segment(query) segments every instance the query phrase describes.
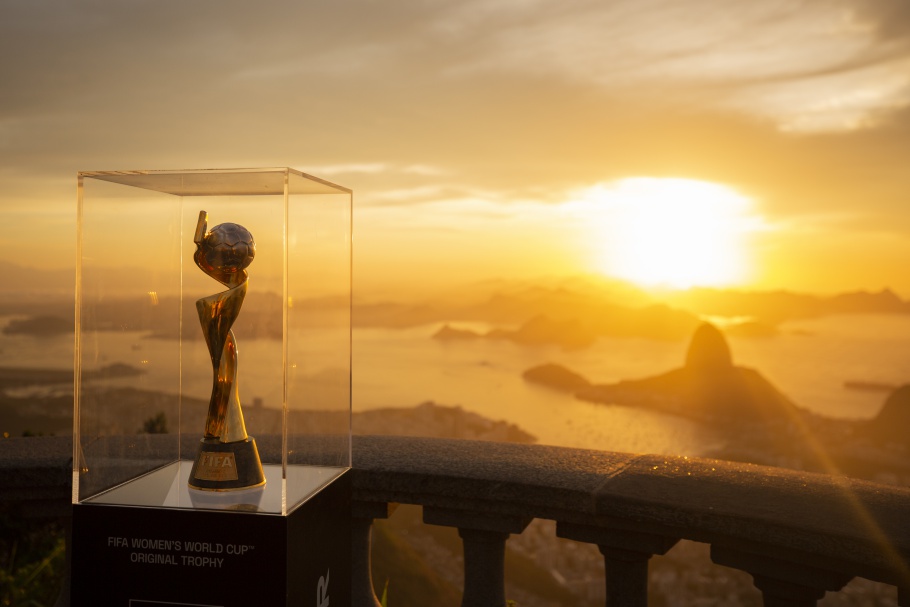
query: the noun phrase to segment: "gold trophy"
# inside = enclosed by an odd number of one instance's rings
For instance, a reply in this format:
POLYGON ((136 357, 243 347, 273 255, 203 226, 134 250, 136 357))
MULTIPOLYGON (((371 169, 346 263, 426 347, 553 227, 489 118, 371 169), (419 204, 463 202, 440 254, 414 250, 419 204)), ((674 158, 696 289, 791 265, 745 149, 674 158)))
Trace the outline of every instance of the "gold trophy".
POLYGON ((245 227, 232 223, 223 223, 207 231, 207 214, 203 209, 199 215, 194 240, 197 247, 194 257, 195 264, 208 275, 229 288, 225 291, 197 300, 196 306, 213 367, 214 377, 204 434, 188 482, 190 488, 213 491, 232 491, 262 486, 266 483, 255 440, 247 434, 241 409, 237 379, 237 347, 231 327, 238 316, 248 288, 248 275, 246 268, 254 260, 255 244, 251 233, 245 227))

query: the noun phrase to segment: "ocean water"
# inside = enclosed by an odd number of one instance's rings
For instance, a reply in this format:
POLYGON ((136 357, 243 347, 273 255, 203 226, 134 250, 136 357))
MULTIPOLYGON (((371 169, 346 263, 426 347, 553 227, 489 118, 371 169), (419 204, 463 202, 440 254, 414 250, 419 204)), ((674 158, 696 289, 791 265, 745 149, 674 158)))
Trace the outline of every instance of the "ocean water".
MULTIPOLYGON (((644 377, 681 366, 688 343, 636 339, 602 339, 588 349, 569 351, 553 346, 522 346, 507 341, 489 340, 437 341, 430 338, 442 325, 435 324, 406 329, 356 329, 353 337, 353 405, 355 412, 382 407, 406 407, 430 400, 442 405, 456 405, 488 417, 508 421, 535 435, 540 443, 574 447, 638 452, 704 454, 718 443, 697 424, 671 416, 624 407, 592 404, 525 382, 520 373, 533 366, 550 362, 565 365, 597 383, 644 377)), ((783 325, 779 337, 729 340, 736 364, 755 368, 799 405, 826 416, 855 419, 874 418, 888 393, 844 389, 844 381, 867 381, 899 385, 910 379, 910 316, 856 315, 793 322, 783 325)), ((98 364, 121 362, 144 369, 143 376, 112 381, 141 388, 166 390, 177 367, 173 342, 146 338, 134 332, 112 335, 108 358, 98 364)), ((279 407, 282 392, 278 382, 252 379, 275 377, 277 341, 249 340, 239 342, 243 402, 258 398, 267 407, 279 407)), ((0 335, 0 366, 72 368, 72 336, 41 338, 0 335)), ((184 349, 183 392, 207 399, 211 380, 204 350, 184 349)), ((475 323, 454 323, 455 327, 482 330, 489 328, 475 323)), ((3 327, 11 318, 0 318, 3 327)))
MULTIPOLYGON (((441 404, 456 404, 490 417, 512 421, 536 436, 541 443, 577 447, 642 452, 703 454, 712 450, 719 441, 696 424, 679 418, 625 407, 591 404, 524 381, 520 373, 533 366, 550 362, 561 364, 598 383, 645 377, 682 366, 688 342, 604 338, 588 349, 569 351, 553 346, 523 346, 504 341, 484 340, 441 342, 428 339, 440 326, 435 325, 404 330, 367 329, 356 332, 354 398, 355 406, 363 409, 431 399, 441 404)), ((781 326, 781 334, 772 338, 729 339, 735 364, 757 369, 798 405, 825 416, 848 419, 867 419, 876 416, 888 393, 844 389, 844 381, 867 381, 898 385, 910 380, 910 316, 852 315, 793 322, 781 326)), ((484 325, 452 323, 454 327, 484 330, 484 325)))

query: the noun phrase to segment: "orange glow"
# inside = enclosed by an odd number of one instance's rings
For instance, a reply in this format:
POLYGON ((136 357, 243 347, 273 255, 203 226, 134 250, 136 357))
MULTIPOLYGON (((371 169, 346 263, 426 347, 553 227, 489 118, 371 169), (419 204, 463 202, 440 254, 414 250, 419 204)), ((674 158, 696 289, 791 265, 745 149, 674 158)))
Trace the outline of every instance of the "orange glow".
POLYGON ((725 286, 744 282, 751 277, 751 259, 748 234, 765 226, 763 219, 751 213, 753 203, 749 198, 724 185, 689 179, 640 177, 625 179, 610 185, 598 185, 586 191, 578 205, 589 218, 599 240, 597 265, 604 273, 650 287, 688 288, 694 286, 725 286))

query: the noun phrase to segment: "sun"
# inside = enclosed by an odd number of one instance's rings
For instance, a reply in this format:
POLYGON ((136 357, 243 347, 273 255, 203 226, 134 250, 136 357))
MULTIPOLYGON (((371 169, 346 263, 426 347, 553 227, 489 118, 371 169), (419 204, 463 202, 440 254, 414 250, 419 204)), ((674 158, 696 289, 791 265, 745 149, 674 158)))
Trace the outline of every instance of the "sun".
POLYGON ((682 289, 697 286, 726 286, 746 282, 750 275, 749 235, 762 225, 762 219, 752 212, 753 201, 729 187, 715 183, 679 178, 635 177, 588 189, 582 197, 596 241, 597 264, 602 272, 647 287, 666 287, 682 289))

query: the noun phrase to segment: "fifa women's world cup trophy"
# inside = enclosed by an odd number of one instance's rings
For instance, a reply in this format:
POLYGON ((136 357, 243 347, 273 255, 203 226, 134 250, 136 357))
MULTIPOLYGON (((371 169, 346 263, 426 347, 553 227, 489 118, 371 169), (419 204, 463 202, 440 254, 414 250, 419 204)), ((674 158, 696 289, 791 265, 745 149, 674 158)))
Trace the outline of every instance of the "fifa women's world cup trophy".
POLYGON ((253 260, 255 253, 255 243, 250 232, 242 226, 232 223, 223 223, 207 231, 207 213, 201 210, 193 240, 197 247, 194 257, 195 264, 208 275, 229 288, 225 291, 197 300, 196 306, 212 362, 214 374, 213 387, 206 420, 204 435, 189 478, 190 488, 214 491, 228 491, 252 488, 265 485, 265 478, 254 439, 247 434, 240 404, 237 379, 237 346, 231 328, 238 316, 248 288, 248 274, 246 269, 253 260))

